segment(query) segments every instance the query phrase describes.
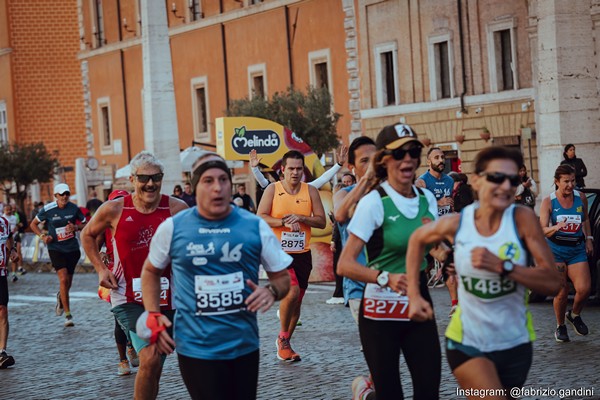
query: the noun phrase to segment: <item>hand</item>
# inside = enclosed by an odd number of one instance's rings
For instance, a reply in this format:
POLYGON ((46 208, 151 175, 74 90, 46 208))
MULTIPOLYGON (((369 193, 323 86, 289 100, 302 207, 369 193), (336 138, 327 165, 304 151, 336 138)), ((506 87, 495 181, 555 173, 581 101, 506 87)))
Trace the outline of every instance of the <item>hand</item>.
POLYGON ((13 262, 17 262, 19 258, 18 252, 17 252, 15 248, 15 250, 11 249, 9 259, 13 262))
POLYGON ((337 158, 337 162, 343 166, 346 162, 347 161, 348 149, 344 144, 341 144, 338 148, 336 152, 337 158))
POLYGON ((437 201, 439 207, 440 206, 453 206, 453 204, 454 202, 452 197, 445 197, 437 201))
POLYGON ((42 241, 46 244, 48 244, 53 241, 53 239, 51 235, 47 234, 46 235, 42 237, 42 241))
MULTIPOLYGON (((165 354, 167 355, 173 353, 175 347, 175 343, 168 333, 166 329, 159 333, 155 344, 157 348, 161 354, 165 354)), ((170 320, 165 315, 161 315, 158 319, 158 324, 165 326, 165 328, 169 328, 172 324, 170 320)))
POLYGON ((265 287, 259 286, 249 279, 245 282, 252 291, 252 292, 245 301, 248 311, 255 312, 261 311, 263 313, 270 309, 270 307, 274 304, 275 300, 273 295, 270 290, 265 287))
POLYGON ((285 224, 290 224, 299 223, 303 222, 305 216, 293 214, 288 214, 283 217, 284 223, 285 224))
POLYGON ((284 226, 291 230, 290 231, 294 232, 298 232, 302 229, 300 229, 300 224, 298 223, 285 223, 284 226))
POLYGON ((594 241, 590 239, 586 239, 585 244, 586 251, 587 255, 592 255, 594 250, 593 242, 594 241))
POLYGON ((258 167, 259 164, 262 159, 263 158, 258 158, 257 153, 255 149, 252 149, 249 154, 249 161, 250 167, 258 167))
POLYGON ((409 305, 409 317, 411 321, 421 322, 434 319, 433 310, 430 303, 418 294, 418 296, 410 298, 409 305))
POLYGON ((529 178, 526 182, 522 183, 523 187, 528 188, 530 188, 532 186, 531 181, 529 178))
POLYGON ((100 272, 98 277, 100 286, 110 289, 116 289, 118 288, 118 284, 116 279, 113 273, 107 268, 102 268, 104 269, 100 272))
POLYGON ((490 252, 487 248, 483 247, 477 247, 472 250, 471 254, 471 258, 472 266, 476 269, 481 269, 500 274, 503 270, 502 265, 502 260, 494 254, 490 252))
POLYGON ((406 294, 407 290, 407 281, 406 274, 394 273, 390 273, 389 276, 388 287, 394 291, 399 293, 402 295, 406 294))
POLYGON ((559 221, 555 226, 557 230, 557 231, 561 230, 567 226, 566 222, 562 221, 559 221))
POLYGON ((73 224, 73 223, 69 221, 66 227, 65 226, 66 232, 70 233, 78 231, 77 230, 77 226, 73 224))

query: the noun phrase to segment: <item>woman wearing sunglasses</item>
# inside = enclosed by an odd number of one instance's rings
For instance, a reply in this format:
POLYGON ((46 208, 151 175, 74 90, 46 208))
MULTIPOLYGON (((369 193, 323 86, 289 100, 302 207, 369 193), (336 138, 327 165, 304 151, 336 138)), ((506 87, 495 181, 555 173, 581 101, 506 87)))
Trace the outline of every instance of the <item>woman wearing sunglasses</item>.
POLYGON ((555 296, 553 302, 557 323, 554 339, 558 342, 566 342, 570 341, 565 324, 565 319, 571 324, 578 335, 584 336, 588 334, 588 329, 580 316, 590 291, 591 278, 586 254, 593 252, 593 241, 588 214, 588 205, 586 196, 575 189, 576 185, 576 174, 574 169, 569 165, 562 164, 556 169, 554 177, 557 190, 547 197, 543 199, 540 210, 540 222, 546 236, 563 283, 563 287, 559 294, 555 296), (566 283, 567 276, 571 279, 576 292, 572 309, 566 312, 567 305, 568 287, 566 283))
MULTIPOLYGON (((376 152, 372 160, 378 182, 382 183, 360 200, 348 228, 349 237, 340 257, 338 268, 343 276, 367 283, 359 313, 359 333, 372 380, 360 376, 353 381, 353 399, 373 398, 373 384, 377 400, 403 398, 399 367, 399 358, 402 351, 412 377, 414 399, 438 399, 441 374, 441 354, 437 329, 435 321, 413 322, 408 319, 408 300, 406 296, 405 253, 411 233, 419 227, 437 218, 437 203, 433 194, 427 190, 418 188, 413 185, 416 170, 419 165, 423 146, 410 126, 402 124, 384 127, 376 139, 376 152), (362 265, 355 260, 366 244, 368 267, 362 265)), ((423 272, 427 264, 422 255, 419 263, 421 272, 420 289, 424 298, 431 302, 423 272)))
MULTIPOLYGON (((551 296, 559 292, 561 285, 560 277, 553 266, 552 254, 532 208, 513 205, 516 188, 521 181, 517 171, 523 162, 522 155, 517 151, 507 148, 494 146, 482 150, 475 159, 472 183, 480 201, 463 208, 462 213, 446 216, 415 231, 409 241, 407 260, 409 315, 412 321, 429 321, 435 319, 430 302, 423 298, 419 288, 419 271, 426 246, 446 239, 455 243, 455 267, 459 282, 459 305, 446 331, 446 357, 454 375, 463 389, 488 389, 486 398, 503 399, 511 397, 510 388, 523 386, 532 362, 532 342, 535 338, 531 316, 527 308, 526 288, 551 296), (536 268, 529 268, 528 251, 536 262, 536 268)), ((479 398, 475 395, 468 398, 479 398)))

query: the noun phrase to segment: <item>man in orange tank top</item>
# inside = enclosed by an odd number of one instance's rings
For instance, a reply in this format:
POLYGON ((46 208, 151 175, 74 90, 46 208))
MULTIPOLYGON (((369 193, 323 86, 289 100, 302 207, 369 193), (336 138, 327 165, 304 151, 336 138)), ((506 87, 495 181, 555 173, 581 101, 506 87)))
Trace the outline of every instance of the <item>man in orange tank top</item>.
MULTIPOLYGON (((161 194, 161 190, 164 166, 155 156, 143 150, 130 161, 131 173, 130 180, 135 188, 132 195, 104 203, 97 211, 81 235, 83 247, 99 276, 99 285, 111 289, 112 310, 120 324, 126 331, 139 356, 140 363, 135 383, 134 399, 156 399, 164 357, 159 352, 155 344, 150 345, 139 338, 135 332, 135 326, 138 316, 144 312, 141 296, 141 270, 148 253, 151 238, 162 221, 184 209, 188 208, 186 203, 179 199, 161 194), (114 266, 111 272, 102 261, 95 238, 104 235, 106 228, 110 229, 113 238, 114 266)), ((165 312, 173 312, 171 305, 173 295, 170 284, 170 267, 163 276, 164 291, 161 306, 165 312)))
POLYGON ((280 302, 280 321, 281 329, 276 342, 278 359, 285 361, 300 361, 300 356, 291 349, 290 340, 300 315, 301 302, 308 285, 309 276, 312 269, 312 262, 310 248, 311 227, 323 229, 326 225, 325 212, 317 189, 301 181, 304 168, 304 156, 300 152, 292 150, 283 155, 281 170, 283 174, 283 180, 267 187, 263 195, 256 214, 263 218, 273 230, 279 240, 284 251, 292 256, 293 261, 288 269, 291 280, 291 286, 287 296, 280 302))

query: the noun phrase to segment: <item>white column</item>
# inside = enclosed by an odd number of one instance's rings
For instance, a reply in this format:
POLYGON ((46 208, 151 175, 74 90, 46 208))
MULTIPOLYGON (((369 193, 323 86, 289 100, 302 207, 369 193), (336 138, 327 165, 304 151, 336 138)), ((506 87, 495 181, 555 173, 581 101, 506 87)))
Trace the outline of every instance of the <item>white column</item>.
POLYGON ((141 1, 141 8, 143 64, 143 80, 144 84, 143 97, 144 133, 146 150, 153 152, 165 165, 165 176, 162 189, 163 193, 171 194, 175 184, 181 183, 181 176, 182 170, 179 156, 180 150, 172 71, 171 51, 168 33, 167 14, 165 2, 153 1, 141 1))
POLYGON ((595 65, 593 24, 590 12, 590 1, 544 0, 534 8, 537 15, 537 89, 536 110, 538 155, 541 194, 545 196, 552 191, 553 173, 562 160, 564 145, 568 143, 575 143, 577 156, 583 159, 589 172, 585 182, 588 187, 600 187, 600 159, 597 155, 600 150, 600 126, 599 99, 596 81, 597 76, 595 65))

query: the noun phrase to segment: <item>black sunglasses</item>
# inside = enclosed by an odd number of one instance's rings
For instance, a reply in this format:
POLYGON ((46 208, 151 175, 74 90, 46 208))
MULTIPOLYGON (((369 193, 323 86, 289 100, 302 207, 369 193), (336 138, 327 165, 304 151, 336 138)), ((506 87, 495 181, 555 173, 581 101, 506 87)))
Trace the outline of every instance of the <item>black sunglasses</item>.
POLYGON ((56 194, 61 197, 68 196, 66 197, 70 196, 70 192, 65 192, 61 194, 56 194))
POLYGON ((478 175, 481 176, 485 176, 487 181, 496 184, 502 184, 507 179, 508 179, 512 187, 517 187, 521 183, 521 179, 518 174, 514 175, 505 174, 500 172, 483 172, 478 175))
POLYGON ((391 155, 396 160, 400 160, 404 159, 407 152, 412 159, 416 159, 421 157, 422 150, 422 146, 416 146, 408 149, 397 148, 393 150, 386 150, 386 155, 391 155))
POLYGON ((139 174, 135 175, 136 179, 140 182, 143 183, 148 183, 151 178, 154 183, 161 182, 164 176, 164 173, 156 173, 158 174, 149 175, 145 175, 139 174))

